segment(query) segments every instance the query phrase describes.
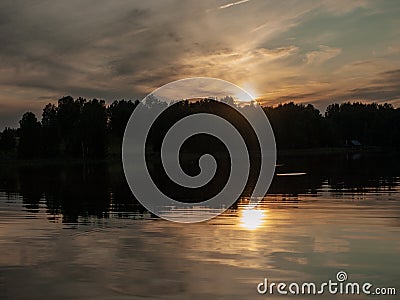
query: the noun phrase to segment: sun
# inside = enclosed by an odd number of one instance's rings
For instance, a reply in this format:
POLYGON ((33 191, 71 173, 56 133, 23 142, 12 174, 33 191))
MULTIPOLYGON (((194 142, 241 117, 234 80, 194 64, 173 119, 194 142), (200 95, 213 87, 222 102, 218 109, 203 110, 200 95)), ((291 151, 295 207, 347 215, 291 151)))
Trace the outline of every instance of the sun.
POLYGON ((256 101, 259 96, 259 94, 254 86, 254 84, 250 83, 245 83, 240 86, 240 91, 237 91, 235 95, 236 100, 237 100, 240 102, 251 102, 256 101))

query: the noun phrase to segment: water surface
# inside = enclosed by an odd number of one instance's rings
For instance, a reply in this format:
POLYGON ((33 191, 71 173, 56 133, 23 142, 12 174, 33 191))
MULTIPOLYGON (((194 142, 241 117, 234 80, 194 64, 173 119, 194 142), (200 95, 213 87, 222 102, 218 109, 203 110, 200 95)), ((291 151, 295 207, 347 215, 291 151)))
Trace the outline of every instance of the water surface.
MULTIPOLYGON (((132 197, 119 164, 27 166, 0 166, 0 299, 262 299, 271 295, 258 295, 256 287, 266 276, 270 281, 299 282, 310 281, 321 282, 334 279, 339 270, 347 271, 349 281, 370 282, 379 287, 396 287, 399 294, 400 261, 400 159, 394 154, 342 154, 331 156, 296 156, 280 157, 277 169, 278 174, 300 173, 293 176, 276 176, 269 193, 255 210, 248 210, 245 196, 224 214, 210 221, 196 224, 179 224, 162 220, 150 214, 132 197)), ((370 297, 342 296, 336 295, 331 298, 357 299, 370 297)), ((275 295, 277 299, 298 299, 303 297, 275 295)), ((382 296, 383 299, 396 299, 396 296, 382 296)))

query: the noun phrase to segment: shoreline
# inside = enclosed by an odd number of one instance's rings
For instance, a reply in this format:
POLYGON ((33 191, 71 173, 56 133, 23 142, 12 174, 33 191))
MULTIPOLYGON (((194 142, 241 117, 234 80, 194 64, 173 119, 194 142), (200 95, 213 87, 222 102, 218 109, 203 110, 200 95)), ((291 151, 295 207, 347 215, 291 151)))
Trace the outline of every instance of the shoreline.
MULTIPOLYGON (((40 158, 19 158, 15 156, 11 157, 0 157, 0 165, 9 165, 11 164, 20 166, 57 165, 65 164, 72 165, 110 163, 121 163, 122 159, 121 155, 111 154, 103 158, 95 158, 87 159, 68 157, 40 158)), ((373 147, 350 148, 346 147, 330 147, 326 148, 319 148, 297 149, 285 149, 277 151, 277 157, 298 156, 327 155, 350 154, 363 153, 367 154, 376 153, 399 153, 400 149, 393 148, 373 147)))
POLYGON ((288 149, 278 150, 276 154, 283 156, 309 155, 332 155, 336 154, 367 153, 377 153, 381 152, 386 153, 399 152, 400 149, 393 148, 375 147, 371 146, 369 147, 333 147, 319 148, 297 149, 288 149))

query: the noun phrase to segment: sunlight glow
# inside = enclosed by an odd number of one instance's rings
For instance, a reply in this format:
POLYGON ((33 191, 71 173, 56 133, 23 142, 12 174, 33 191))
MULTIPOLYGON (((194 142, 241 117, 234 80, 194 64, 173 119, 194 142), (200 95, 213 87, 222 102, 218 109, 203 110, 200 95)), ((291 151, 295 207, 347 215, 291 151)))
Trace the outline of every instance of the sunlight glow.
POLYGON ((263 210, 251 209, 243 209, 240 222, 240 226, 246 229, 250 230, 254 230, 262 226, 265 221, 265 214, 263 210))
POLYGON ((254 85, 249 83, 244 83, 246 84, 243 84, 242 88, 250 95, 253 100, 256 100, 258 97, 259 96, 255 88, 254 89, 254 85))

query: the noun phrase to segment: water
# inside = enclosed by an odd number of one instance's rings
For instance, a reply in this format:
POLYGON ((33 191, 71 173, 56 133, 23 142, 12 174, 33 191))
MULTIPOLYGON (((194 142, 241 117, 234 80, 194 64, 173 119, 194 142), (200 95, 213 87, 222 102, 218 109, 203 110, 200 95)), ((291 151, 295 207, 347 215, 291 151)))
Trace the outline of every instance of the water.
MULTIPOLYGON (((397 155, 377 154, 341 154, 332 156, 291 156, 279 158, 277 174, 306 173, 292 176, 279 176, 275 178, 268 194, 256 210, 248 210, 245 197, 223 215, 207 222, 185 225, 161 220, 148 213, 133 198, 125 182, 121 168, 118 164, 27 166, 0 166, 0 299, 267 299, 272 295, 258 295, 256 286, 267 277, 270 282, 322 282, 336 279, 337 272, 344 270, 348 275, 348 282, 371 282, 376 287, 395 287, 399 294, 400 232, 400 159, 397 155)), ((330 295, 325 291, 325 298, 365 299, 372 296, 330 295)), ((320 296, 288 296, 278 295, 274 294, 276 299, 320 298, 320 296)), ((383 299, 396 299, 396 296, 382 296, 383 299)))

